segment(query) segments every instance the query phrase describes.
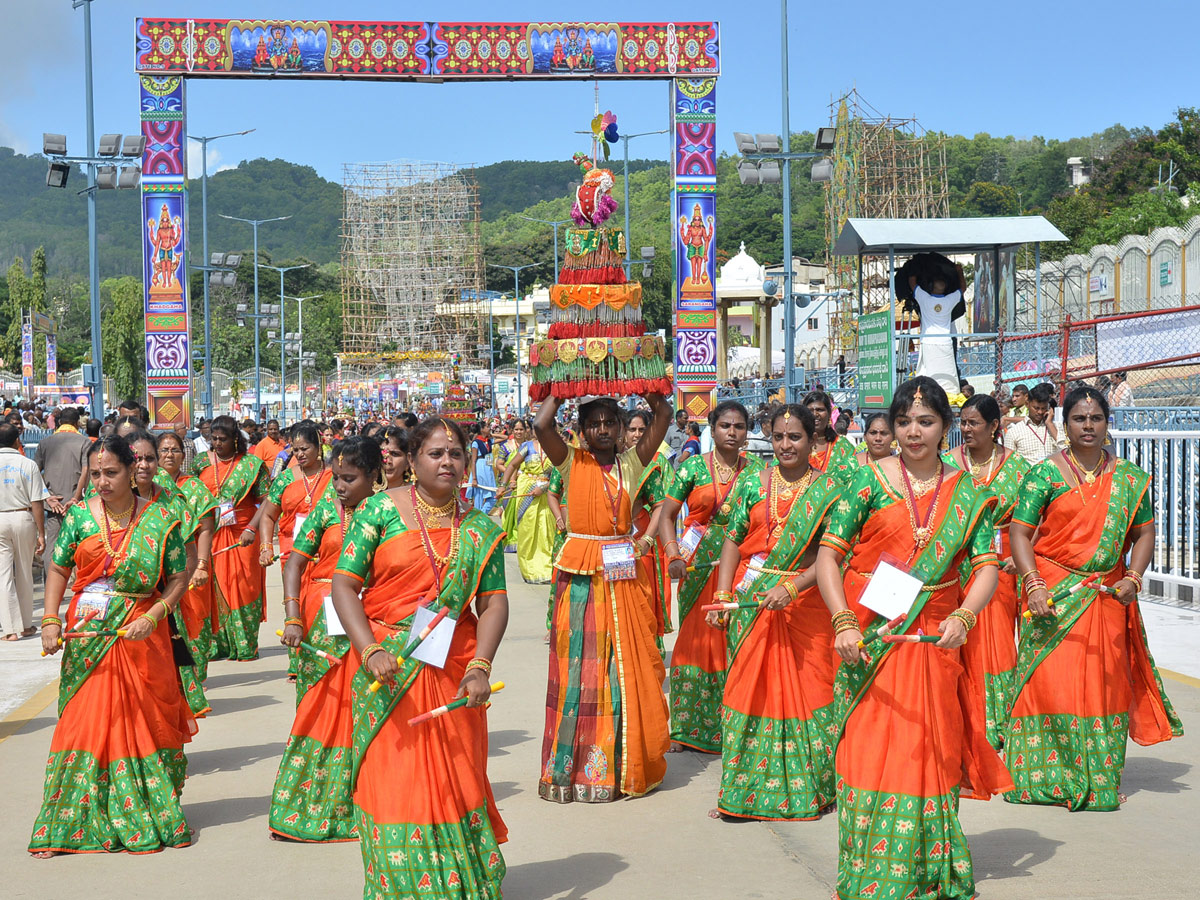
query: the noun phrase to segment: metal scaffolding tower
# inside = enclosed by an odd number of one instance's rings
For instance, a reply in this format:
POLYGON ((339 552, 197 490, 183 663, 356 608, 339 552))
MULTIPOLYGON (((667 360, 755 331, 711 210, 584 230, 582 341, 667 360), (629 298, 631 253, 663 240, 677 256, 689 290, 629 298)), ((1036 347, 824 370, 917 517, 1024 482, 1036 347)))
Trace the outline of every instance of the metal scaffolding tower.
MULTIPOLYGON (((857 257, 833 257, 832 248, 847 218, 929 218, 949 216, 949 198, 944 135, 926 132, 915 118, 894 118, 877 111, 854 89, 830 103, 830 123, 837 126, 833 177, 826 185, 826 240, 829 269, 827 284, 832 288, 850 289, 852 295, 840 298, 829 329, 833 355, 852 352, 856 350, 859 277, 857 257)), ((864 259, 861 275, 864 312, 886 307, 889 295, 886 259, 864 259)))
POLYGON ((400 160, 391 162, 344 164, 344 206, 342 237, 343 350, 349 355, 371 355, 420 361, 424 367, 449 370, 453 354, 477 355, 482 336, 482 323, 477 316, 461 317, 443 311, 466 305, 464 297, 474 297, 482 287, 482 258, 480 232, 478 186, 470 169, 448 163, 400 160))

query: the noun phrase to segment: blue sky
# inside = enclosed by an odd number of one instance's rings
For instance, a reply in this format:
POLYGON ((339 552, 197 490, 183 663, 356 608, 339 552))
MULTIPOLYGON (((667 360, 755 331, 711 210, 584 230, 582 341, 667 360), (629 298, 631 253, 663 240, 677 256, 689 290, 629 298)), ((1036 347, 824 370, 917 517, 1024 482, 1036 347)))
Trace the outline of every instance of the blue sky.
MULTIPOLYGON (((1056 0, 1012 0, 1005 4, 926 2, 914 4, 860 0, 791 4, 791 120, 794 131, 827 123, 829 99, 855 86, 876 109, 897 116, 916 116, 926 128, 958 133, 1067 138, 1102 130, 1112 124, 1161 126, 1180 105, 1200 105, 1200 71, 1177 37, 1198 33, 1200 3, 1154 0, 1135 5, 1099 0, 1083 7, 1056 0), (930 60, 925 53, 949 49, 954 53, 930 60)), ((210 145, 210 171, 253 157, 279 157, 314 166, 324 177, 339 180, 343 163, 409 158, 483 164, 505 159, 565 159, 586 144, 571 132, 588 127, 593 103, 591 83, 411 84, 369 82, 275 83, 195 79, 189 82, 189 131, 198 135, 257 128, 254 134, 210 145)), ((376 0, 256 0, 237 4, 222 0, 94 0, 93 13, 97 132, 137 130, 137 81, 133 73, 134 19, 139 15, 306 18, 561 21, 563 5, 471 2, 387 3, 376 0)), ((72 152, 84 150, 82 11, 72 11, 70 0, 2 0, 7 39, 0 57, 0 143, 27 152, 39 151, 42 131, 65 131, 72 152)), ((780 131, 779 4, 770 2, 616 2, 603 6, 610 21, 717 20, 722 26, 723 75, 718 88, 719 148, 732 152, 732 131, 780 131)), ((625 133, 665 129, 669 120, 666 82, 601 84, 601 109, 613 108, 625 133)), ((631 156, 667 158, 670 146, 666 135, 631 142, 631 156)))

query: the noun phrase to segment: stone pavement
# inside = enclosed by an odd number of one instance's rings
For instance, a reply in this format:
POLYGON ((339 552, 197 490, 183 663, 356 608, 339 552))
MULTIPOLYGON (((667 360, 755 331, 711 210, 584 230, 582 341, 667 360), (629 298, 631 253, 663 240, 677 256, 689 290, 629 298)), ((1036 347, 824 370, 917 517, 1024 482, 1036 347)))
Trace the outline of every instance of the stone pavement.
MULTIPOLYGON (((55 719, 54 663, 40 658, 34 640, 0 647, 0 717, 0 767, 6 786, 0 822, 4 898, 223 898, 351 900, 362 896, 361 858, 356 844, 319 846, 271 842, 266 827, 269 794, 294 711, 294 688, 285 682, 286 656, 275 641, 281 594, 277 567, 269 576, 269 623, 262 628, 264 656, 253 663, 214 663, 207 688, 214 710, 188 749, 189 775, 183 806, 196 835, 193 847, 141 857, 92 855, 36 861, 24 851, 42 790, 43 767, 55 719)), ((510 833, 504 889, 508 900, 601 900, 605 898, 825 900, 832 890, 836 865, 836 817, 810 823, 725 823, 708 818, 719 782, 720 759, 691 753, 672 755, 664 787, 647 798, 598 806, 558 806, 537 799, 536 789, 547 663, 543 636, 547 587, 523 585, 511 553, 507 561, 513 615, 494 672, 509 685, 492 706, 490 776, 510 833)), ((1200 727, 1200 680, 1168 675, 1166 686, 1191 735, 1154 748, 1131 747, 1123 786, 1130 800, 1119 813, 1081 813, 964 801, 962 818, 974 855, 980 895, 985 900, 1154 897, 1158 900, 1193 897, 1200 814, 1195 765, 1200 727)), ((1196 666, 1197 614, 1147 605, 1152 647, 1179 666, 1196 666)))

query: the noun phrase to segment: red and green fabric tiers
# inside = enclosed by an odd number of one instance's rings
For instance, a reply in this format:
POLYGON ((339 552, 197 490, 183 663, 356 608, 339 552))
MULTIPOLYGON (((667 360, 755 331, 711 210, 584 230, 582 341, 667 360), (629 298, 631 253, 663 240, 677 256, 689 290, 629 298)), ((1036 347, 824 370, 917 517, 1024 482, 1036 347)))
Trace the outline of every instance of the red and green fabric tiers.
POLYGON ((566 239, 566 262, 560 273, 560 281, 551 288, 551 325, 546 339, 531 344, 529 360, 532 376, 529 397, 537 403, 553 394, 563 399, 593 395, 671 393, 671 382, 666 374, 664 341, 655 334, 647 334, 642 312, 642 285, 626 280, 623 266, 626 238, 618 228, 569 229, 566 239))

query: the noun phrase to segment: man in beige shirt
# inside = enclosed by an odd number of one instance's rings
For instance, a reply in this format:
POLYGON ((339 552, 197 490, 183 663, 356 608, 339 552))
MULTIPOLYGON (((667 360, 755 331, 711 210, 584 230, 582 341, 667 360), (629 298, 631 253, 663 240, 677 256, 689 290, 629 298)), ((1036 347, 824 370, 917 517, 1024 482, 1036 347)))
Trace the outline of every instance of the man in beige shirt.
POLYGON ((1021 455, 1032 465, 1039 463, 1056 451, 1062 444, 1058 430, 1050 416, 1054 405, 1054 389, 1052 384, 1044 383, 1036 386, 1029 392, 1027 403, 1027 414, 1023 420, 1010 424, 1005 432, 1004 441, 1007 448, 1021 455))
POLYGON ((48 493, 36 464, 16 449, 19 437, 18 428, 7 422, 0 425, 0 634, 5 641, 14 641, 23 636, 32 636, 36 631, 33 625, 33 558, 42 552, 45 543, 44 502, 48 493))

